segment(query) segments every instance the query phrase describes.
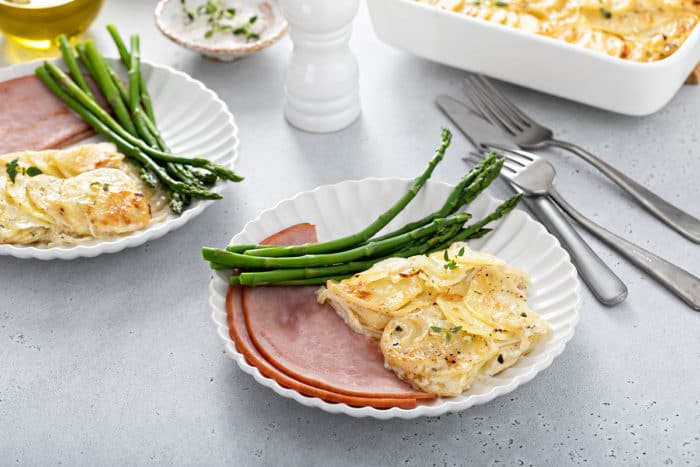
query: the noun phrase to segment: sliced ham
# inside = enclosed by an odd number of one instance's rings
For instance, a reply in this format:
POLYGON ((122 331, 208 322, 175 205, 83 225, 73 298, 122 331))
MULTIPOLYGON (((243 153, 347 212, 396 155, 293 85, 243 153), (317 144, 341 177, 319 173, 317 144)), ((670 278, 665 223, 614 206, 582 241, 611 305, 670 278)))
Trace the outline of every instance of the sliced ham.
POLYGON ((26 150, 40 150, 65 147, 94 134, 90 126, 79 118, 34 75, 29 75, 0 83, 0 154, 26 150))
POLYGON ((229 330, 229 334, 239 352, 243 354, 247 362, 258 369, 262 375, 274 380, 282 386, 296 391, 303 395, 311 397, 317 397, 329 402, 346 404, 359 407, 368 406, 380 409, 395 407, 406 409, 414 408, 417 404, 415 399, 395 398, 372 398, 356 397, 337 393, 312 386, 299 381, 289 376, 270 364, 257 350, 249 336, 245 324, 241 303, 241 287, 230 287, 227 297, 227 319, 229 330))
MULTIPOLYGON (((329 306, 318 304, 315 298, 316 286, 303 287, 269 287, 245 288, 242 292, 242 305, 248 333, 257 350, 272 365, 289 376, 308 385, 336 393, 359 397, 422 399, 435 397, 430 394, 417 392, 384 367, 384 359, 377 342, 370 338, 353 332, 329 306)), ((316 241, 315 229, 311 229, 309 224, 301 224, 285 230, 267 239, 262 243, 293 244, 316 241)))

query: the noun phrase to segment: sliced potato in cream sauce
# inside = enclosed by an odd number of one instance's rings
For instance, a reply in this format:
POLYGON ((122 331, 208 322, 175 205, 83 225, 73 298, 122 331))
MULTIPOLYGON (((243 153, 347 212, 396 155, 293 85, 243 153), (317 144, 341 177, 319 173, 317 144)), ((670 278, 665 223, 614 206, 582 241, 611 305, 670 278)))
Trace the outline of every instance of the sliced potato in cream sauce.
POLYGON ((406 258, 392 258, 378 263, 366 271, 339 282, 330 281, 317 292, 319 302, 328 302, 354 331, 379 339, 386 365, 400 377, 421 390, 444 396, 454 396, 468 389, 480 376, 490 376, 515 364, 521 356, 527 353, 550 332, 549 325, 527 306, 528 275, 519 269, 508 266, 499 258, 469 249, 465 243, 455 243, 450 248, 426 256, 422 255, 406 258))

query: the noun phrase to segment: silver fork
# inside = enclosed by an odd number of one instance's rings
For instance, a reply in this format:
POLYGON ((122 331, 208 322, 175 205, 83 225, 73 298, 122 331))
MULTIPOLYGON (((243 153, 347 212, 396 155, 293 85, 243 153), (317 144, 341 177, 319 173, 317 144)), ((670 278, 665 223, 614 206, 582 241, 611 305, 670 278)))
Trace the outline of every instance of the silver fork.
POLYGON ((700 220, 674 206, 585 149, 571 143, 555 139, 551 130, 535 121, 523 112, 482 75, 467 74, 464 89, 467 96, 482 115, 493 124, 507 132, 515 144, 524 149, 537 149, 549 146, 556 146, 567 150, 577 155, 595 167, 629 194, 644 207, 669 226, 693 242, 700 243, 700 220))
MULTIPOLYGON (((554 167, 544 159, 525 151, 509 149, 494 145, 493 148, 507 159, 501 174, 515 186, 523 191, 526 196, 549 196, 571 217, 597 237, 606 243, 639 268, 648 274, 684 301, 695 310, 700 311, 700 278, 611 232, 589 219, 569 204, 554 187, 556 173, 554 167)), ((484 157, 485 152, 476 156, 480 159, 484 157)))

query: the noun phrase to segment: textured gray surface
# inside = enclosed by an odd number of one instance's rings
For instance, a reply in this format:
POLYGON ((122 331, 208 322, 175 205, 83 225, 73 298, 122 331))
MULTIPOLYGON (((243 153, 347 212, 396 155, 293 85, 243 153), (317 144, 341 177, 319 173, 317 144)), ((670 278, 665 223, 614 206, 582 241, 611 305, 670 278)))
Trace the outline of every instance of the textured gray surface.
MULTIPOLYGON (((352 44, 361 65, 363 116, 341 133, 320 136, 301 133, 286 125, 281 113, 283 72, 290 49, 289 39, 251 58, 232 64, 212 63, 173 45, 158 34, 152 21, 153 2, 108 2, 92 32, 103 47, 112 47, 102 26, 114 20, 125 33, 140 32, 145 59, 170 64, 205 82, 228 103, 240 127, 241 145, 240 172, 248 177, 245 183, 227 189, 227 197, 183 228, 142 247, 92 259, 47 262, 0 258, 0 464, 41 465, 153 464, 246 465, 620 465, 700 465, 700 317, 597 242, 593 245, 629 285, 630 299, 615 309, 603 309, 584 289, 580 323, 564 354, 532 382, 489 404, 447 416, 406 421, 359 420, 305 408, 258 385, 224 355, 207 310, 209 271, 199 257, 200 245, 222 245, 258 212, 297 192, 328 183, 371 176, 412 176, 429 156, 446 121, 431 102, 437 93, 460 95, 461 72, 406 55, 376 41, 364 5, 356 21, 352 44)), ((582 144, 699 217, 700 133, 700 87, 687 87, 661 112, 643 119, 618 116, 510 86, 507 92, 543 122, 552 122, 561 135, 582 144)), ((552 152, 548 155, 559 171, 561 192, 598 222, 700 275, 700 249, 662 226, 584 164, 565 154, 552 152)), ((468 146, 462 135, 456 135, 450 155, 434 176, 453 183, 464 170, 460 158, 468 146)), ((23 54, 5 41, 0 43, 3 65, 23 54)), ((502 198, 508 191, 499 183, 491 191, 502 198)))

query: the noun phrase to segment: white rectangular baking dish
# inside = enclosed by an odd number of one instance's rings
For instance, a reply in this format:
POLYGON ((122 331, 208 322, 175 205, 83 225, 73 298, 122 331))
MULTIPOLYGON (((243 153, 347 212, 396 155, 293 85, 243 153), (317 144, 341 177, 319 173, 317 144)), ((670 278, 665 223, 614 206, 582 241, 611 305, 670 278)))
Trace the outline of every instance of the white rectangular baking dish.
POLYGON ((622 114, 640 116, 653 113, 670 101, 700 58, 700 26, 695 28, 682 46, 671 57, 655 62, 643 63, 628 61, 596 52, 559 40, 534 34, 408 0, 367 0, 375 33, 383 42, 421 57, 462 69, 476 72, 551 94, 622 114))

